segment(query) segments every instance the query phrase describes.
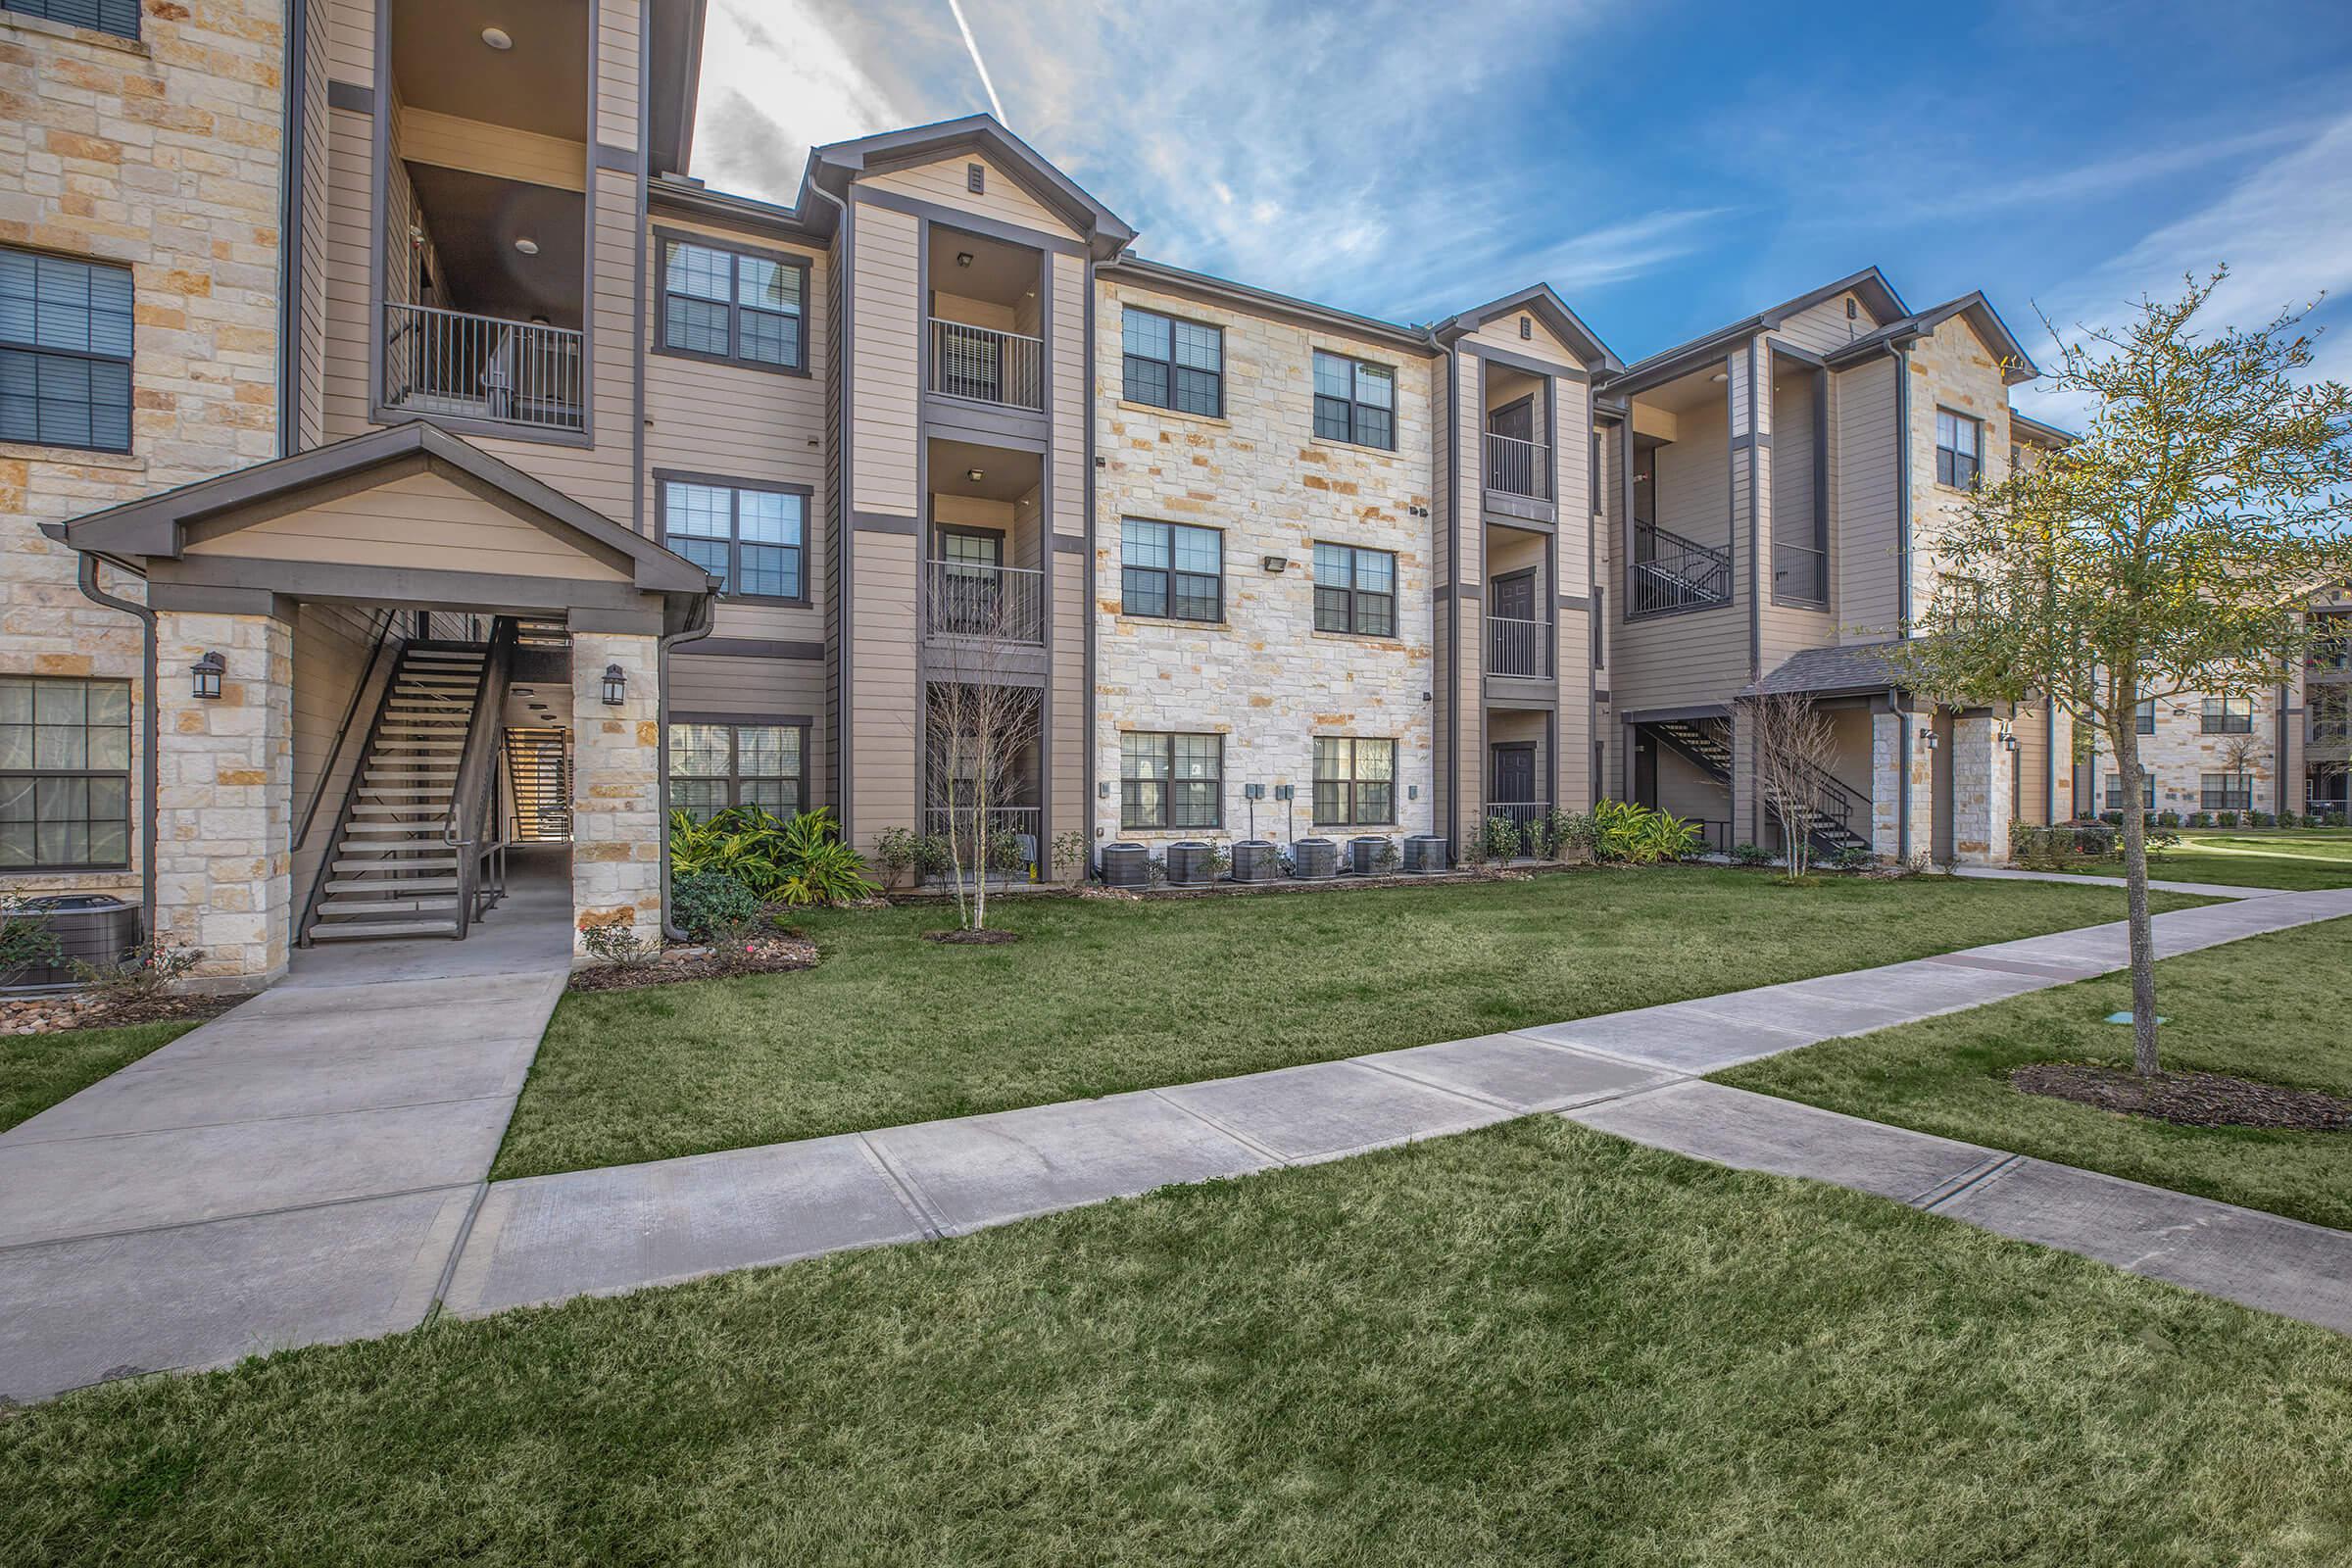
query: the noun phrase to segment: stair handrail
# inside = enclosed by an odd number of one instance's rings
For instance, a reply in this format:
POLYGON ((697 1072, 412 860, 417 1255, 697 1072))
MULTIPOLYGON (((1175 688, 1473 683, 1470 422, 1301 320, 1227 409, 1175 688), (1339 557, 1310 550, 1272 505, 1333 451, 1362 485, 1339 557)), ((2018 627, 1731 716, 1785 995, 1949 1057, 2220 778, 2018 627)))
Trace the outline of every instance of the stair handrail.
MULTIPOLYGON (((365 750, 355 768, 303 909, 298 946, 312 946, 311 932, 327 884, 332 878, 334 864, 345 841, 358 804, 366 792, 367 757, 365 750)), ((412 646, 406 641, 383 687, 365 735, 369 738, 379 733, 399 685, 400 662, 412 646)))
POLYGON ((322 767, 288 846, 295 851, 305 844, 318 808, 331 782, 359 705, 375 671, 376 664, 390 639, 400 612, 388 606, 371 613, 375 627, 368 659, 351 692, 322 767))
POLYGON ((443 843, 456 853, 459 890, 456 938, 464 939, 471 922, 480 870, 476 850, 485 835, 481 821, 485 775, 494 762, 503 728, 503 710, 515 634, 514 619, 501 615, 494 620, 443 828, 443 843))

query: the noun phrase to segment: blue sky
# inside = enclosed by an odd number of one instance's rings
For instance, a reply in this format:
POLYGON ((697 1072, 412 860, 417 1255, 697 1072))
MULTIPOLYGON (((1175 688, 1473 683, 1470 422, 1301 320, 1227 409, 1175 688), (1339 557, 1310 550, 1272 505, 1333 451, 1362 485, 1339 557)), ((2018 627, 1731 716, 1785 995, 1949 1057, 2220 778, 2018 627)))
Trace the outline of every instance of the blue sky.
POLYGON ((2043 347, 2035 306, 2061 322, 2106 320, 2139 291, 2176 292, 2181 271, 2228 260, 2236 274, 2218 308, 2246 321, 2326 291, 2322 369, 2352 379, 2352 4, 1893 6, 1811 11, 1676 3, 1359 3, 1344 6, 960 0, 969 49, 949 0, 711 0, 693 172, 720 188, 790 201, 808 145, 990 108, 975 49, 1008 124, 1142 231, 1141 254, 1397 320, 1427 320, 1545 279, 1628 361, 1875 262, 1915 309, 1983 287, 2032 348, 2043 347))

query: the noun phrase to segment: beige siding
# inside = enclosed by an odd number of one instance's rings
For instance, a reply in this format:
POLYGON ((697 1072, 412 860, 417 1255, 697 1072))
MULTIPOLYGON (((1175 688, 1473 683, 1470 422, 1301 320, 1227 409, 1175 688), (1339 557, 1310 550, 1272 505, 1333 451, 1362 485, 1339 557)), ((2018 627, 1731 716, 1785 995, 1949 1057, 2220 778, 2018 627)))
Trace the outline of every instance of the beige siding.
POLYGON ((859 846, 870 850, 879 834, 892 826, 916 826, 918 807, 916 768, 922 727, 916 671, 917 541, 911 535, 853 530, 855 616, 851 651, 856 680, 852 728, 855 773, 849 785, 855 836, 859 846))
POLYGON ((862 176, 860 183, 931 203, 1067 237, 1075 237, 1077 231, 1005 173, 1003 167, 976 153, 957 153, 935 162, 862 176), (986 171, 983 193, 976 196, 967 190, 966 164, 980 163, 986 171))
MULTIPOLYGON (((1683 412, 1673 423, 1679 438, 1657 449, 1654 466, 1657 494, 1653 501, 1658 527, 1706 544, 1731 547, 1734 594, 1730 602, 1704 610, 1628 620, 1623 593, 1611 611, 1613 627, 1611 687, 1616 710, 1622 713, 1728 703, 1748 673, 1749 545, 1744 528, 1733 528, 1733 507, 1742 499, 1735 488, 1729 442, 1729 399, 1683 412)), ((1744 353, 1733 357, 1734 375, 1744 378, 1744 353)), ((1737 464, 1740 487, 1744 487, 1746 465, 1737 464)))
POLYGON ((1899 564, 1897 441, 1894 418, 1895 361, 1881 358, 1834 376, 1835 449, 1838 472, 1834 503, 1834 567, 1841 641, 1864 642, 1883 641, 1896 631, 1899 564))
POLYGON ((405 160, 571 191, 586 189, 587 148, 583 143, 403 106, 399 116, 398 144, 405 160))
POLYGON ((828 742, 822 790, 825 799, 838 805, 844 801, 838 741, 846 715, 841 711, 840 686, 845 602, 841 589, 851 535, 844 528, 841 514, 846 438, 842 425, 842 400, 847 342, 843 247, 849 224, 844 224, 827 249, 821 287, 823 365, 818 379, 823 388, 823 518, 820 525, 821 547, 816 553, 822 571, 814 580, 820 603, 824 637, 822 729, 828 742))
POLYGON ((599 8, 596 36, 598 52, 595 108, 596 128, 590 140, 623 150, 634 150, 640 145, 639 128, 641 0, 597 0, 599 8))
POLYGON ((1583 369, 1583 361, 1574 349, 1553 335, 1541 319, 1530 315, 1533 336, 1523 340, 1519 334, 1520 312, 1510 312, 1488 321, 1468 334, 1466 341, 1527 358, 1544 360, 1569 369, 1583 369))
POLYGON ((407 567, 428 564, 439 569, 612 583, 630 581, 629 574, 612 563, 585 556, 578 547, 477 497, 435 473, 416 473, 187 546, 188 555, 407 567))
MULTIPOLYGON (((1813 376, 1791 372, 1779 378, 1772 387, 1771 445, 1761 456, 1766 472, 1769 503, 1765 537, 1808 549, 1815 539, 1816 463, 1813 376)), ((1829 608, 1819 610, 1775 602, 1776 564, 1769 546, 1762 564, 1768 588, 1759 622, 1762 668, 1769 671, 1794 652, 1835 643, 1837 626, 1834 598, 1829 608)), ((1834 597, 1835 579, 1827 585, 1834 597)))
POLYGON ((850 285, 855 366, 853 422, 854 505, 857 510, 911 517, 917 513, 918 330, 923 287, 918 272, 918 223, 914 219, 878 207, 853 205, 856 276, 850 285))
POLYGON ((324 440, 324 378, 326 359, 327 238, 329 220, 330 117, 326 97, 331 55, 331 7, 322 0, 297 0, 306 8, 305 97, 302 106, 302 165, 299 171, 306 234, 295 276, 300 331, 297 345, 299 393, 294 428, 296 449, 308 450, 324 440))
POLYGON ((669 699, 672 712, 734 715, 746 721, 783 716, 811 718, 804 758, 810 807, 833 805, 828 734, 821 718, 824 710, 823 667, 819 662, 723 656, 691 656, 689 643, 672 655, 669 699))
POLYGON ((336 109, 329 114, 328 184, 323 232, 314 231, 314 242, 322 237, 326 254, 324 338, 323 435, 330 442, 368 429, 372 204, 370 193, 372 117, 336 109))
POLYGON ((1776 330, 1777 335, 1798 347, 1819 355, 1843 347, 1854 339, 1871 331, 1883 323, 1875 319, 1854 296, 1848 293, 1787 317, 1776 330), (1846 301, 1856 299, 1856 316, 1850 322, 1846 317, 1846 301))

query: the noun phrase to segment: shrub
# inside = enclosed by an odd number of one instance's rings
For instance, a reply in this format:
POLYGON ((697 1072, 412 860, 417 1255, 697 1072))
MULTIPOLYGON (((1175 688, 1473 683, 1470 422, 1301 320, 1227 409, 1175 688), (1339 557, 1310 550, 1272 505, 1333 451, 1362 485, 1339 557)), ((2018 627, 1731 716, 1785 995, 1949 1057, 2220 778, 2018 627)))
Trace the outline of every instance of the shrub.
POLYGON ((1596 803, 1592 815, 1594 826, 1594 855, 1598 859, 1646 864, 1687 858, 1700 850, 1703 842, 1697 825, 1652 808, 1605 799, 1596 803))
POLYGON ((2271 828, 2277 826, 2278 818, 2274 813, 2263 810, 2251 810, 2246 813, 2246 819, 2249 825, 2255 828, 2271 828))
POLYGON ((915 864, 919 840, 908 828, 893 827, 884 831, 877 839, 875 860, 882 871, 884 886, 895 885, 903 874, 915 864))
POLYGON ((2012 862, 2028 868, 2057 870, 2091 862, 2101 862, 2121 857, 2121 833, 2115 826, 2099 822, 2078 822, 2049 827, 2015 821, 2011 827, 2012 862))
POLYGON ((2212 826, 2214 821, 2212 813, 2202 810, 2198 810, 2189 814, 2186 820, 2186 825, 2193 828, 2204 828, 2212 826))
POLYGON ((2321 825, 2332 828, 2341 828, 2347 825, 2347 817, 2345 812, 2335 811, 2326 812, 2321 825))
POLYGON ((873 897, 879 890, 865 874, 865 861, 853 848, 835 838, 814 844, 797 858, 773 901, 793 907, 819 904, 839 906, 873 897))
POLYGON ((2217 822, 2219 826, 2226 828, 2233 828, 2239 825, 2240 813, 2233 809, 2226 809, 2216 813, 2217 822))
POLYGON ((1374 867, 1377 873, 1388 874, 1396 871, 1401 861, 1400 850, 1396 840, 1384 837, 1374 856, 1374 867))
POLYGON ((916 840, 914 848, 914 867, 919 878, 931 878, 949 874, 954 868, 954 849, 945 835, 926 835, 916 840))
POLYGON ((1546 835, 1555 857, 1564 858, 1573 854, 1592 855, 1596 839, 1595 823, 1591 813, 1566 811, 1554 808, 1546 819, 1546 835))
POLYGON ((2180 814, 2178 810, 2168 808, 2157 813, 2155 825, 2167 829, 2177 829, 2181 825, 2180 814))
POLYGON ((1837 869, 1846 871, 1856 871, 1868 868, 1874 864, 1877 858, 1871 849, 1856 845, 1849 845, 1841 848, 1831 857, 1830 864, 1837 869))
POLYGON ((2110 810, 2099 813, 2099 820, 2111 826, 2120 827, 2123 822, 2123 816, 2121 810, 2110 810))
POLYGON ((707 944, 740 943, 758 931, 764 906, 760 896, 727 872, 703 871, 671 879, 671 908, 673 919, 695 941, 707 944))
POLYGON ((1506 859, 1518 856, 1523 838, 1518 824, 1509 817, 1497 814, 1488 817, 1482 828, 1479 847, 1484 859, 1506 859))
POLYGON ((1084 829, 1069 829, 1055 835, 1051 846, 1052 870, 1057 875, 1066 869, 1087 867, 1091 858, 1091 838, 1084 829))
POLYGON ((762 902, 795 905, 848 902, 877 893, 862 857, 840 840, 838 824, 829 808, 805 811, 783 822, 758 806, 738 806, 700 820, 682 810, 672 812, 669 835, 673 879, 715 871, 730 876, 762 902))
POLYGON ((26 909, 19 895, 0 895, 0 982, 4 982, 27 968, 54 963, 59 954, 59 946, 45 916, 26 909))
POLYGON ((587 956, 598 963, 631 969, 648 966, 660 956, 659 943, 637 936, 631 926, 624 922, 589 924, 581 928, 581 945, 587 956))
POLYGON ((204 950, 180 943, 170 936, 161 935, 139 944, 121 959, 94 963, 75 957, 69 965, 75 981, 93 991, 102 1001, 112 1004, 148 1000, 161 994, 191 971, 204 956, 204 950))
POLYGON ((1732 847, 1730 858, 1735 864, 1745 866, 1757 866, 1770 864, 1774 858, 1769 850, 1750 842, 1741 842, 1732 847))

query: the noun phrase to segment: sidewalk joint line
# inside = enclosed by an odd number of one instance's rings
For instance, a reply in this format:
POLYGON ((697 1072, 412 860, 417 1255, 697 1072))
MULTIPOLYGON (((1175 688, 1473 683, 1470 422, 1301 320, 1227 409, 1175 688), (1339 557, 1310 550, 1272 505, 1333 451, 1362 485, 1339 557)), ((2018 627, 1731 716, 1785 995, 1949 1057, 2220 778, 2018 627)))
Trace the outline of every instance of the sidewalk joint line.
POLYGON ((1298 1162, 1202 1111, 1174 1100, 1157 1087, 1144 1092, 1239 1144, 1246 1149, 1275 1162, 1279 1166, 1290 1167, 1298 1162))
POLYGON ((928 1200, 911 1175, 898 1170, 867 1132, 855 1134, 858 1146, 875 1165, 917 1226, 932 1240, 946 1239, 951 1233, 947 1220, 928 1200))

